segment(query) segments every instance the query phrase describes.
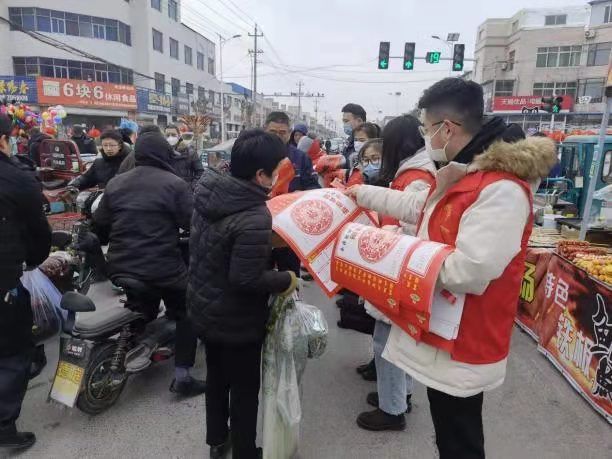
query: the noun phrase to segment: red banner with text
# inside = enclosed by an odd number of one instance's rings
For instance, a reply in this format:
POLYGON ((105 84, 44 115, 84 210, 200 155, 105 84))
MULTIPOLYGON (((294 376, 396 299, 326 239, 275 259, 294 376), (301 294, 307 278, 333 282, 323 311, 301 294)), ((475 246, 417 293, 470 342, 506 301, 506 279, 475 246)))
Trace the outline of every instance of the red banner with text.
POLYGON ((540 342, 539 348, 563 374, 577 391, 599 412, 612 424, 612 290, 607 286, 590 277, 587 273, 554 253, 550 261, 547 274, 542 282, 544 295, 542 308, 543 316, 538 331, 540 342))

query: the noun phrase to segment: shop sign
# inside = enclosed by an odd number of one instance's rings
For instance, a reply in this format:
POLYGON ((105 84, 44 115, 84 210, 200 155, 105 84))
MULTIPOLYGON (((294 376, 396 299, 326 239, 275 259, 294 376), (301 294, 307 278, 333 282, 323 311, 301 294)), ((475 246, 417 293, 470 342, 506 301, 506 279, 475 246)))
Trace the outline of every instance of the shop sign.
MULTIPOLYGON (((541 111, 540 107, 543 105, 541 100, 543 96, 528 95, 530 96, 497 96, 493 98, 493 112, 504 112, 533 113, 542 113, 546 114, 547 112, 541 111)), ((562 95, 563 99, 561 106, 561 112, 567 112, 571 111, 574 105, 574 97, 570 95, 562 95)))
POLYGON ((575 389, 601 414, 612 424, 612 289, 591 277, 586 272, 557 255, 552 255, 546 275, 542 283, 544 296, 542 310, 544 315, 538 328, 539 348, 562 373, 575 389))
POLYGON ((116 109, 137 110, 136 90, 134 86, 109 83, 39 77, 37 78, 38 98, 40 104, 116 109))
POLYGON ((178 96, 174 99, 175 105, 175 112, 178 114, 190 114, 190 99, 188 94, 184 93, 178 93, 178 96))
POLYGON ((168 114, 171 112, 172 104, 172 96, 156 91, 144 88, 137 88, 137 108, 139 113, 157 113, 168 114))
POLYGON ((36 103, 38 102, 37 91, 36 78, 31 77, 0 76, 0 101, 5 99, 9 103, 36 103))

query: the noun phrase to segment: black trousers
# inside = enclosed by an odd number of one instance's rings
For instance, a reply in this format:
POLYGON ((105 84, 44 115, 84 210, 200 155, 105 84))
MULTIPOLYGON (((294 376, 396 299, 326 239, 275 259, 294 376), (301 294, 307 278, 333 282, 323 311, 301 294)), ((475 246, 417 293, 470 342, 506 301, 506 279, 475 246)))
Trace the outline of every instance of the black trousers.
POLYGON ((274 264, 278 271, 293 271, 299 279, 300 275, 300 260, 298 256, 293 252, 291 248, 287 247, 282 247, 280 248, 276 248, 272 250, 272 255, 271 257, 274 264))
POLYGON ((154 284, 151 289, 141 292, 126 291, 127 297, 126 307, 144 314, 147 322, 155 319, 159 312, 160 301, 163 300, 166 308, 166 316, 170 319, 176 321, 175 356, 175 366, 189 368, 194 366, 197 347, 197 337, 187 316, 186 309, 186 282, 181 281, 173 284, 165 285, 154 284))
POLYGON ((441 459, 484 459, 485 457, 482 417, 483 393, 464 398, 449 395, 428 387, 427 391, 433 423, 435 428, 436 442, 441 459))
POLYGON ((214 446, 222 444, 227 440, 228 432, 228 420, 230 418, 233 459, 247 459, 256 458, 256 436, 258 401, 258 396, 260 388, 260 371, 262 343, 256 343, 240 346, 231 346, 205 342, 207 367, 206 413, 207 429, 207 444, 214 446))
POLYGON ((19 354, 5 357, 0 357, 0 431, 4 428, 9 428, 13 426, 20 414, 22 402, 25 396, 29 379, 30 368, 32 357, 31 349, 19 354))

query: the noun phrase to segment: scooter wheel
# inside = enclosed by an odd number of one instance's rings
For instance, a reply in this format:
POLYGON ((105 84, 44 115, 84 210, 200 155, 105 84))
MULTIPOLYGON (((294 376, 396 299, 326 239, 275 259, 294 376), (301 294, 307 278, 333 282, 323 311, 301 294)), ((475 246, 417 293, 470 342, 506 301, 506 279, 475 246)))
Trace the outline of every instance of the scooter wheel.
POLYGON ((83 390, 79 396, 76 403, 77 407, 82 411, 91 415, 96 415, 106 410, 115 404, 119 397, 124 387, 127 380, 127 374, 125 373, 118 375, 112 372, 110 368, 116 344, 114 343, 106 343, 95 347, 92 351, 92 354, 84 374, 83 390))

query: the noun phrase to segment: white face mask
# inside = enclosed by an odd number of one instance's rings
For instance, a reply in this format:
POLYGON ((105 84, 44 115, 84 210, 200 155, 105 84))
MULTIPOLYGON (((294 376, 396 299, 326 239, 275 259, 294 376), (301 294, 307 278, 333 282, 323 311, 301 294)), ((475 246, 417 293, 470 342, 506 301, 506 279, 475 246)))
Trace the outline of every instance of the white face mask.
POLYGON ((166 138, 168 142, 171 146, 175 146, 179 141, 179 138, 175 136, 170 136, 166 138))
POLYGON ((356 153, 359 153, 365 143, 366 142, 360 141, 354 141, 354 149, 356 153))
POLYGON ((433 149, 431 143, 432 138, 436 136, 440 131, 444 125, 443 123, 433 135, 425 135, 424 138, 425 144, 425 148, 428 154, 433 161, 438 162, 449 162, 446 154, 446 148, 448 144, 448 140, 443 148, 433 149))

